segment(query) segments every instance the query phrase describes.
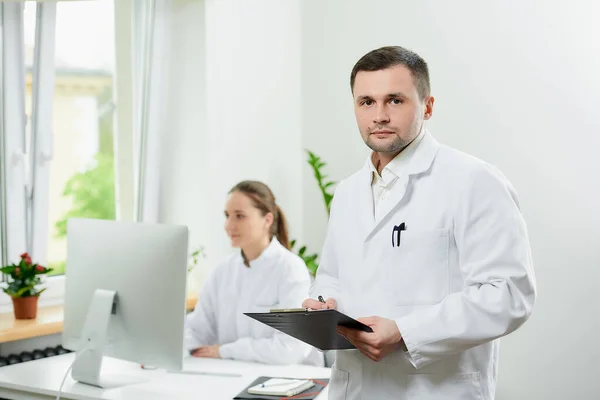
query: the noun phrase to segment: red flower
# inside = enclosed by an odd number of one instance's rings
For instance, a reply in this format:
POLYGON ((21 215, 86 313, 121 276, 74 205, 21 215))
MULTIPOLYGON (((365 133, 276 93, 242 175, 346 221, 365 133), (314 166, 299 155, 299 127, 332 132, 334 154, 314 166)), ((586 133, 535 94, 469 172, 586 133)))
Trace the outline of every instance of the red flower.
POLYGON ((28 256, 24 258, 24 260, 27 264, 31 265, 32 263, 32 261, 29 255, 26 255, 28 256))
POLYGON ((20 267, 16 267, 15 269, 15 273, 18 277, 20 274, 20 267))
POLYGON ((45 268, 43 266, 39 265, 37 265, 35 269, 37 270, 35 271, 41 272, 45 271, 45 268))
POLYGON ((22 254, 19 256, 23 259, 28 258, 30 257, 28 253, 26 252, 22 254))

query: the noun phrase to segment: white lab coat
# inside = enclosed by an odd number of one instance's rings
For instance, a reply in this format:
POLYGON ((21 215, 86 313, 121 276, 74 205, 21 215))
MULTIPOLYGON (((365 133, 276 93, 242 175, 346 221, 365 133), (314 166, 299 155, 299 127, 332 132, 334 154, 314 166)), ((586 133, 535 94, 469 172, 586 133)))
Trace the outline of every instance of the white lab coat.
POLYGON ((203 285, 194 311, 187 315, 185 326, 185 346, 189 351, 204 345, 220 344, 220 354, 222 358, 258 362, 269 364, 305 364, 323 366, 324 362, 323 354, 305 343, 286 335, 243 314, 245 312, 267 312, 272 308, 291 308, 298 307, 306 297, 310 286, 310 276, 303 260, 282 246, 274 237, 270 244, 257 259, 250 262, 250 267, 245 266, 240 251, 230 256, 213 270, 203 285))
POLYGON ((333 202, 328 230, 316 279, 311 289, 311 297, 321 296, 338 298, 338 309, 354 317, 379 316, 395 320, 408 349, 407 353, 399 349, 377 363, 355 350, 337 351, 330 383, 330 399, 459 400, 490 400, 494 398, 497 375, 499 338, 519 328, 530 317, 536 297, 535 281, 527 232, 514 189, 504 176, 493 167, 475 158, 439 143, 425 130, 424 135, 402 175, 378 207, 382 208, 378 220, 374 218, 369 160, 360 171, 339 183, 333 202), (400 233, 400 246, 394 228, 404 222, 406 229, 400 233))

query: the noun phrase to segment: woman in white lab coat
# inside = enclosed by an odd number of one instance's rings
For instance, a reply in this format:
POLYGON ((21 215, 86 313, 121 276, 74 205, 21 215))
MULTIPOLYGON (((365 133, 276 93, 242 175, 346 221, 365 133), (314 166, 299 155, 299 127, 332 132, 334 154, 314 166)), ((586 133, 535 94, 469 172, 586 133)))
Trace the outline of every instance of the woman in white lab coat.
POLYGON ((193 356, 230 359, 275 364, 305 364, 322 366, 324 362, 323 355, 312 347, 248 317, 243 312, 267 312, 272 308, 298 308, 310 288, 310 276, 302 259, 290 251, 286 220, 271 191, 265 184, 255 181, 242 181, 230 191, 225 208, 225 230, 232 243, 239 251, 223 260, 207 278, 201 290, 195 310, 187 316, 185 330, 185 346, 193 356))

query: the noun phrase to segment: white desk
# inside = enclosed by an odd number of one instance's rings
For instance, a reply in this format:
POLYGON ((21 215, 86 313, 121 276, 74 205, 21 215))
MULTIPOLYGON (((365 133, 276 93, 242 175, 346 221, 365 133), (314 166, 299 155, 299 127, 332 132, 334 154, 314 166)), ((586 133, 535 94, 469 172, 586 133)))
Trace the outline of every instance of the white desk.
MULTIPOLYGON (((61 399, 93 400, 101 399, 122 400, 156 400, 160 399, 195 400, 205 399, 216 400, 230 400, 255 379, 261 376, 278 376, 298 378, 329 378, 331 369, 299 365, 289 366, 274 366, 226 360, 203 359, 188 357, 184 363, 184 371, 205 371, 215 373, 241 374, 241 377, 192 374, 172 374, 162 370, 143 370, 136 364, 105 357, 102 372, 132 375, 149 379, 145 382, 108 390, 97 388, 75 382, 69 375, 63 388, 61 399)), ((37 360, 0 368, 0 398, 27 400, 54 399, 64 376, 74 357, 74 352, 63 355, 37 360)), ((322 400, 327 398, 327 387, 317 398, 322 400)))

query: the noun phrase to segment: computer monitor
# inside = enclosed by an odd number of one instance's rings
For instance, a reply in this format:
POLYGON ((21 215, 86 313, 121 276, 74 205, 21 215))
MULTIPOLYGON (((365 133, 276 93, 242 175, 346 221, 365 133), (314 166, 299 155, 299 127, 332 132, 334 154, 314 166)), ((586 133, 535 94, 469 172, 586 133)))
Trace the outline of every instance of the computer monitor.
POLYGON ((72 378, 79 382, 105 388, 115 387, 138 382, 130 377, 101 375, 102 357, 105 355, 142 364, 150 364, 173 372, 181 371, 184 352, 183 347, 188 249, 188 228, 181 226, 87 219, 69 219, 67 229, 66 285, 63 334, 63 347, 77 352, 72 369, 72 378))

